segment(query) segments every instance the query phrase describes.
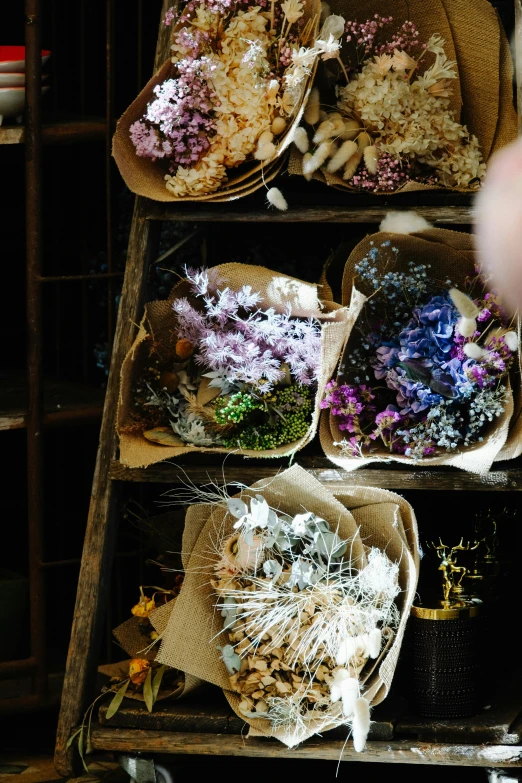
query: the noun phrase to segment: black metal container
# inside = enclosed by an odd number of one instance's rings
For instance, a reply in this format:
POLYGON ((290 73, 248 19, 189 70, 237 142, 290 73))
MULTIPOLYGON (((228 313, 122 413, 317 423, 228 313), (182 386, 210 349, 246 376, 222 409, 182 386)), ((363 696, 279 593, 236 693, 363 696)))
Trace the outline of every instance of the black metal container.
POLYGON ((478 696, 480 605, 464 602, 449 608, 429 608, 418 606, 412 607, 414 682, 414 689, 417 713, 421 716, 442 719, 465 717, 475 714, 479 710, 478 696))

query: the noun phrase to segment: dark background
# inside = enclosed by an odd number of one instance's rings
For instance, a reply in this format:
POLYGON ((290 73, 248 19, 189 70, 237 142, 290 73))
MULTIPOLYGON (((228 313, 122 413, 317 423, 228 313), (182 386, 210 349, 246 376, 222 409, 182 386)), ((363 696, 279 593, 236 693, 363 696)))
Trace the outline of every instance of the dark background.
MULTIPOLYGON (((112 224, 107 221, 106 141, 100 140, 45 147, 43 169, 43 275, 98 273, 107 269, 108 228, 114 269, 123 271, 134 199, 110 164, 112 224)), ((58 685, 64 669, 99 430, 99 418, 85 423, 45 431, 45 559, 72 562, 46 571, 48 666, 58 685)), ((190 238, 170 261, 153 266, 148 274, 150 298, 165 297, 177 276, 168 269, 180 270, 185 263, 236 261, 258 263, 310 280, 318 280, 324 261, 334 252, 333 275, 340 270, 348 251, 370 227, 338 225, 264 225, 258 230, 250 225, 165 224, 162 229, 159 254, 183 238, 190 238)), ((107 94, 105 57, 106 3, 101 0, 43 0, 43 46, 53 51, 46 68, 51 89, 44 99, 44 123, 105 116, 107 94)), ((47 379, 77 383, 97 400, 103 399, 114 320, 109 311, 116 312, 121 282, 94 280, 85 282, 49 283, 44 288, 44 366, 47 379)), ((25 280, 24 145, 0 145, 2 297, 0 392, 25 374, 25 280)), ((143 563, 158 554, 145 532, 131 520, 165 510, 159 507, 161 487, 134 487, 121 510, 122 519, 102 658, 108 660, 120 657, 109 630, 128 617, 130 608, 137 600, 137 585, 162 579, 156 568, 143 563)), ((114 115, 118 117, 146 82, 152 70, 160 8, 160 0, 113 0, 113 80, 114 115)), ((26 431, 0 431, 4 454, 2 503, 4 539, 0 552, 0 568, 27 573, 27 526, 26 431)), ((417 512, 423 541, 439 533, 458 537, 472 532, 477 511, 485 504, 497 509, 502 501, 496 493, 425 494, 419 491, 407 493, 417 512)), ((12 717, 0 720, 0 747, 50 748, 53 742, 56 710, 49 713, 12 717)), ((0 28, 1 44, 18 44, 24 41, 23 2, 3 3, 0 28)), ((289 761, 273 767, 233 760, 234 773, 256 780, 269 774, 275 781, 289 776, 289 761)), ((500 526, 502 573, 506 574, 521 543, 517 528, 507 518, 500 526)), ((386 767, 406 779, 442 774, 439 769, 386 767)), ((300 766, 304 780, 322 772, 334 776, 335 764, 308 763, 300 766)), ((496 4, 509 31, 513 25, 513 0, 498 0, 496 4)), ((308 190, 308 198, 324 203, 333 199, 319 185, 308 190)), ((483 771, 460 769, 459 781, 485 779, 483 771)), ((17 656, 28 655, 28 621, 26 617, 17 656)), ((191 772, 204 771, 207 760, 189 759, 191 772)), ((25 683, 0 683, 13 697, 25 683)), ((370 774, 369 765, 349 767, 350 774, 370 774)), ((229 776, 226 759, 222 759, 217 777, 229 776)), ((508 596, 515 587, 506 576, 502 588, 508 596)), ((263 202, 262 194, 250 199, 257 206, 263 202)), ((384 769, 375 768, 375 780, 380 779, 384 769)), ((294 188, 286 177, 284 183, 290 194, 294 188)), ((450 782, 458 776, 445 771, 450 782)), ((407 672, 401 680, 407 688, 407 672)))

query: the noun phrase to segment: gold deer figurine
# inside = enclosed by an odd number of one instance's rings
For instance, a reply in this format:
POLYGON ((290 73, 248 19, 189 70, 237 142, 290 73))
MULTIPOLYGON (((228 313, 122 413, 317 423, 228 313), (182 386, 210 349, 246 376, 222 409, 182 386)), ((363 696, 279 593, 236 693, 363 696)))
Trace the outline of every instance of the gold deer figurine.
POLYGON ((433 542, 428 546, 436 552, 441 562, 438 570, 442 571, 443 581, 443 587, 444 604, 447 608, 460 598, 463 591, 462 581, 469 570, 463 566, 458 566, 456 558, 456 553, 460 551, 472 551, 478 548, 482 542, 475 541, 472 546, 469 540, 465 546, 462 537, 459 543, 455 546, 451 547, 443 543, 440 537, 438 545, 433 542))

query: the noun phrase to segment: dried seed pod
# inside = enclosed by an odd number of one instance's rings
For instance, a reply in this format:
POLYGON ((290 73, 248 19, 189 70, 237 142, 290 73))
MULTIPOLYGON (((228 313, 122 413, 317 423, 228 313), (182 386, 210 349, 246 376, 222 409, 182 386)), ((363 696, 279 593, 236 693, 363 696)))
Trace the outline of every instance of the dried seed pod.
POLYGON ((304 118, 307 123, 314 126, 320 120, 320 97, 318 89, 314 87, 311 91, 304 113, 304 118))
POLYGON ((268 160, 274 156, 276 152, 276 149, 274 144, 270 142, 259 147, 257 149, 254 154, 254 156, 257 160, 262 161, 268 160))
POLYGON ((287 123, 283 117, 275 117, 272 123, 271 127, 271 131, 275 136, 280 135, 284 131, 287 126, 287 123))
POLYGON ((303 154, 307 153, 309 150, 309 140, 308 135, 305 128, 299 125, 295 130, 293 134, 293 141, 298 150, 303 154))
POLYGON ((449 291, 450 296, 455 306, 463 317, 469 319, 475 319, 479 314, 479 309, 470 297, 456 288, 451 288, 449 291))
POLYGON ((353 140, 360 134, 361 130, 360 123, 355 120, 344 120, 344 129, 338 137, 342 140, 353 140))
POLYGON ((333 155, 330 159, 327 165, 327 171, 330 173, 334 173, 346 164, 354 154, 358 152, 357 144, 351 140, 346 140, 341 146, 333 155))
POLYGON ((369 134, 365 131, 361 132, 357 138, 358 146, 361 151, 368 147, 372 145, 372 140, 369 134))
POLYGON ((369 173, 373 175, 377 174, 379 157, 377 149, 375 146, 372 145, 365 148, 363 154, 366 167, 369 173))
POLYGON ((457 331, 464 337, 468 338, 473 336, 476 330, 477 326, 476 322, 474 318, 467 318, 461 317, 457 323, 457 331))
POLYGON ((160 375, 159 382, 160 388, 165 389, 168 393, 172 393, 176 391, 178 387, 179 383, 179 377, 176 372, 163 371, 160 375))
POLYGON ((261 147, 272 142, 274 137, 273 133, 269 130, 265 130, 259 137, 258 142, 258 147, 261 147))
POLYGON ((357 151, 350 159, 346 164, 344 169, 343 178, 345 180, 351 180, 355 173, 362 159, 362 153, 357 151))
POLYGON ((192 355, 194 351, 194 347, 192 343, 186 338, 182 338, 176 342, 176 346, 175 348, 177 357, 183 360, 188 359, 192 355))

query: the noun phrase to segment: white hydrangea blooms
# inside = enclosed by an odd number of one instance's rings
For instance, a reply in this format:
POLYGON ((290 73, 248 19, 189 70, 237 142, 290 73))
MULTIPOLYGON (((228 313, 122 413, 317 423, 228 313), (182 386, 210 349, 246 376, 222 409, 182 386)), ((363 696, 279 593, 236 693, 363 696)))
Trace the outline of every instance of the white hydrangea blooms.
POLYGON ((374 137, 380 153, 388 153, 397 159, 414 158, 435 170, 443 185, 465 187, 475 178, 482 178, 485 172, 478 141, 465 127, 455 120, 450 108, 451 81, 456 78, 455 63, 448 60, 443 49, 444 41, 438 36, 432 36, 425 50, 435 54, 435 63, 416 79, 413 74, 417 63, 404 52, 395 49, 394 56, 383 54, 366 63, 360 72, 354 75, 346 86, 339 89, 338 107, 345 115, 358 117, 374 137))

